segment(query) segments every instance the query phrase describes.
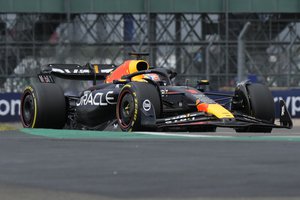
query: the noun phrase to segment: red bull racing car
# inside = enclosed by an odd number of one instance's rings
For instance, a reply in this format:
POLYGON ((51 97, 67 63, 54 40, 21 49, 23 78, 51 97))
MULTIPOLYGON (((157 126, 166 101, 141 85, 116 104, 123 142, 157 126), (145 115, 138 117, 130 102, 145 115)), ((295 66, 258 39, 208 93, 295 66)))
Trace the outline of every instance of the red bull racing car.
MULTIPOLYGON (((158 130, 163 131, 215 131, 217 127, 225 127, 232 128, 239 132, 271 132, 273 128, 293 128, 292 120, 283 100, 280 101, 280 110, 279 123, 275 125, 275 107, 272 95, 268 88, 264 85, 256 83, 244 82, 237 85, 233 94, 224 94, 208 92, 184 85, 176 86, 170 81, 177 73, 161 68, 151 68, 145 60, 138 58, 134 60, 128 60, 119 66, 89 64, 82 66, 74 64, 50 64, 42 68, 37 82, 25 88, 21 101, 21 118, 23 126, 27 128, 52 128, 59 129, 63 128, 74 129, 105 130, 140 131, 158 130), (94 84, 78 93, 72 94, 66 88, 62 88, 56 81, 58 78, 78 80, 88 80, 94 84), (212 96, 219 96, 220 98, 209 98, 212 96), (225 99, 229 100, 224 103, 225 99)), ((199 85, 204 85, 208 82, 200 82, 199 85)), ((144 55, 136 52, 137 57, 144 55)))

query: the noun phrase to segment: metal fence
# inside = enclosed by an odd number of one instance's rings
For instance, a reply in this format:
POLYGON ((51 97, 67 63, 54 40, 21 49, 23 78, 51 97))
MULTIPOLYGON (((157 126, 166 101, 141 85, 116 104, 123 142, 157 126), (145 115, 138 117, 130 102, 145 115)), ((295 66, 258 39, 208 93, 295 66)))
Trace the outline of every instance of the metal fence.
POLYGON ((145 14, 23 14, 0 14, 0 92, 8 91, 19 92, 38 73, 41 66, 48 63, 77 63, 82 65, 86 63, 121 64, 123 60, 128 58, 128 51, 145 51, 150 53, 149 61, 152 66, 169 68, 177 71, 178 75, 176 82, 194 85, 198 79, 210 79, 212 89, 218 89, 226 87, 233 87, 239 79, 248 79, 265 83, 273 87, 299 87, 300 83, 299 55, 300 33, 298 19, 298 14, 232 14, 228 13, 222 14, 155 14, 151 13, 145 14), (247 31, 242 31, 248 23, 247 31))

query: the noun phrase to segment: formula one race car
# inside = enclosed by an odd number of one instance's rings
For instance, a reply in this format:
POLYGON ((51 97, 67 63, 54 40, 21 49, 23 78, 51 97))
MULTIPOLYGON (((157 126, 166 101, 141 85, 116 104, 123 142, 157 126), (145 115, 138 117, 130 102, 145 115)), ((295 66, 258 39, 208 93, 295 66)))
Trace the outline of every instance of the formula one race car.
MULTIPOLYGON (((44 67, 38 77, 38 81, 24 90, 21 101, 21 118, 24 128, 52 128, 59 129, 63 128, 74 129, 107 130, 138 131, 147 131, 151 130, 168 131, 215 131, 217 127, 227 127, 232 128, 239 132, 271 132, 273 128, 293 128, 292 120, 283 100, 280 101, 280 124, 274 124, 275 116, 275 108, 273 98, 268 88, 261 84, 244 82, 237 85, 233 95, 207 92, 188 86, 175 86, 170 81, 177 73, 161 68, 150 68, 146 61, 139 58, 144 53, 134 53, 138 58, 134 60, 128 60, 119 66, 89 64, 82 66, 74 64, 50 64, 44 67), (94 84, 74 95, 69 93, 68 89, 64 89, 55 81, 60 78, 79 80, 88 80, 94 84), (215 100, 208 97, 212 95, 223 97, 215 100), (230 99, 226 104, 220 104, 224 99, 230 99), (103 82, 96 85, 97 81, 103 82)), ((208 82, 200 82, 200 85, 204 85, 208 82)))

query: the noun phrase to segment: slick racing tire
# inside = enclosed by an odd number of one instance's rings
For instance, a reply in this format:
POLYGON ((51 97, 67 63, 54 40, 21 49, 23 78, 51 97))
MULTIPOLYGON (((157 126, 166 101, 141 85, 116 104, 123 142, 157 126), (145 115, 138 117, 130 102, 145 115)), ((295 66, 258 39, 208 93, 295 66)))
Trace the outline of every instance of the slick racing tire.
MULTIPOLYGON (((251 84, 247 86, 248 95, 247 99, 248 98, 250 105, 249 113, 244 113, 246 114, 256 118, 259 119, 266 121, 272 124, 274 123, 275 117, 275 106, 274 102, 273 97, 269 89, 265 85, 259 84, 255 83, 257 84, 251 84)), ((271 127, 267 127, 252 126, 250 127, 239 128, 235 130, 238 132, 262 132, 269 133, 273 130, 272 129, 271 127)))
POLYGON ((152 130, 142 125, 142 110, 146 102, 149 107, 153 106, 156 117, 160 116, 161 110, 161 102, 160 95, 156 87, 150 83, 138 82, 132 82, 125 85, 122 89, 119 95, 117 103, 116 112, 116 116, 120 127, 122 131, 141 131, 152 130))
POLYGON ((24 128, 51 128, 58 129, 63 128, 66 122, 66 104, 64 94, 62 90, 58 85, 51 83, 39 83, 26 87, 23 93, 21 100, 21 120, 24 128))

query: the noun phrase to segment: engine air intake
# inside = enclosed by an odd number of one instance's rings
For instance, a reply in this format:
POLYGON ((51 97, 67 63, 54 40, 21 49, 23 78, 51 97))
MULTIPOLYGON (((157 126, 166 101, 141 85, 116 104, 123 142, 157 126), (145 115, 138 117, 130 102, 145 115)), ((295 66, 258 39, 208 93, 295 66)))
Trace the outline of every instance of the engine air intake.
POLYGON ((138 71, 147 70, 149 67, 147 62, 143 61, 139 61, 136 65, 137 72, 138 71))

